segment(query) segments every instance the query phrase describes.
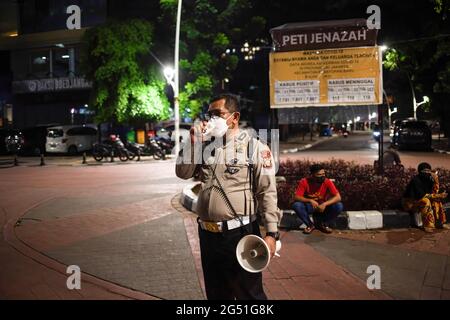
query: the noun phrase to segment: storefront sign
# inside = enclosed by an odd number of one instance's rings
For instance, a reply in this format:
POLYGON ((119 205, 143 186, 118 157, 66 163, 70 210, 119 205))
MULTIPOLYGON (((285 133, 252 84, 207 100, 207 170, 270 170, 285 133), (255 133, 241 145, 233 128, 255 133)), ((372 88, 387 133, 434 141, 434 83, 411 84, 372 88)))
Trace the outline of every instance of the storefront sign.
POLYGON ((13 81, 13 92, 17 94, 18 93, 30 93, 49 92, 70 90, 83 89, 90 89, 93 85, 85 79, 78 77, 72 78, 61 78, 43 79, 35 80, 13 81))

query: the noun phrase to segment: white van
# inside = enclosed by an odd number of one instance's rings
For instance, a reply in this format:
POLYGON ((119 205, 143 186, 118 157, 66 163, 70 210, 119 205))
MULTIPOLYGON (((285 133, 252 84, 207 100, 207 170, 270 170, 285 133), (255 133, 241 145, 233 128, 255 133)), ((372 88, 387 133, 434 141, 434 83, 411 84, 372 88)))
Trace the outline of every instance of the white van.
POLYGON ((74 155, 79 152, 91 150, 93 145, 97 140, 97 130, 95 125, 69 125, 65 126, 58 126, 47 128, 46 148, 46 152, 51 153, 67 153, 74 155))

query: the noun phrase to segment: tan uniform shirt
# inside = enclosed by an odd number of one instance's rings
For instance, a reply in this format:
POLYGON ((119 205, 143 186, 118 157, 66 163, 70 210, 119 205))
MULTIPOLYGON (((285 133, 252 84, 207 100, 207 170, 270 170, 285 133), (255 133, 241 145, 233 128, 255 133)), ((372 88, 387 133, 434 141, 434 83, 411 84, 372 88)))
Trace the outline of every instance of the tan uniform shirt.
MULTIPOLYGON (((188 155, 180 155, 177 160, 176 175, 183 179, 192 178, 196 170, 200 170, 201 188, 197 203, 197 213, 202 220, 216 222, 229 220, 235 218, 232 211, 227 204, 222 194, 218 189, 218 183, 213 177, 212 171, 213 169, 233 207, 238 215, 246 215, 259 213, 262 217, 267 232, 277 232, 282 213, 277 206, 277 194, 275 176, 275 166, 273 157, 268 146, 255 138, 250 137, 246 131, 240 131, 223 146, 215 148, 211 144, 206 148, 215 149, 214 155, 205 159, 206 164, 195 164, 190 142, 187 142, 187 147, 182 151, 188 155), (252 188, 250 184, 249 165, 250 155, 254 166, 253 173, 256 192, 256 209, 252 193, 252 188)), ((204 150, 203 155, 208 154, 208 150, 204 150)))

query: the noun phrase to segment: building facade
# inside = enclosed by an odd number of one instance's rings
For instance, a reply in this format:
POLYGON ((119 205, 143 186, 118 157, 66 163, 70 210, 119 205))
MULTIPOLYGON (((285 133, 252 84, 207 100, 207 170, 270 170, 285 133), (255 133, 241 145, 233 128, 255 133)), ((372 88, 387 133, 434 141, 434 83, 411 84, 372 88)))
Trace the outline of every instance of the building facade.
POLYGON ((17 16, 17 32, 4 35, 0 38, 0 51, 9 52, 10 80, 10 85, 4 84, 1 89, 8 93, 3 94, 0 110, 0 125, 21 128, 45 124, 56 124, 87 123, 92 122, 93 115, 88 105, 91 84, 84 77, 80 69, 81 51, 81 41, 84 33, 88 28, 106 22, 108 7, 107 0, 23 0, 14 5, 17 16))

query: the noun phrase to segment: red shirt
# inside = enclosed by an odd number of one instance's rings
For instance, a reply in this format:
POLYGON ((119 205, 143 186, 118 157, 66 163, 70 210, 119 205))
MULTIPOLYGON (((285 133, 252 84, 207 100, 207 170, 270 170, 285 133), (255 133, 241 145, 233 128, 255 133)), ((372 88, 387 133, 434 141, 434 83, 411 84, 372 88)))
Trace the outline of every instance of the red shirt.
POLYGON ((296 190, 296 196, 302 196, 306 198, 312 199, 316 201, 320 204, 326 201, 330 198, 330 195, 333 196, 337 195, 339 192, 332 181, 329 179, 325 179, 325 181, 320 185, 316 183, 312 182, 308 178, 304 178, 300 180, 300 181, 296 190))

